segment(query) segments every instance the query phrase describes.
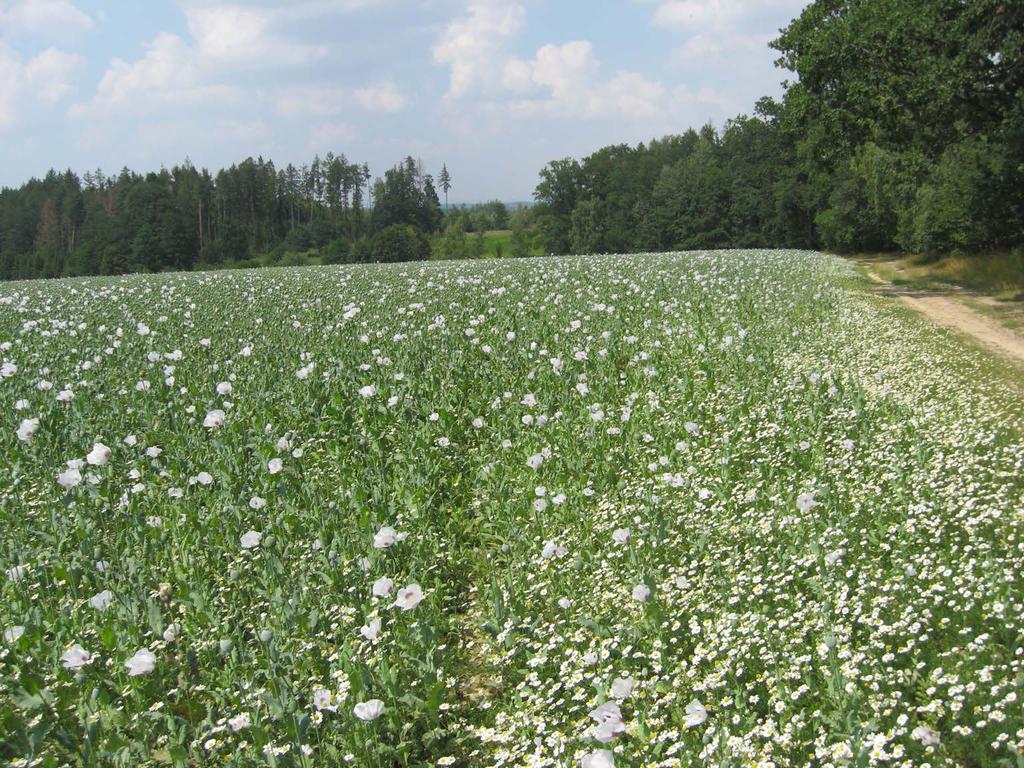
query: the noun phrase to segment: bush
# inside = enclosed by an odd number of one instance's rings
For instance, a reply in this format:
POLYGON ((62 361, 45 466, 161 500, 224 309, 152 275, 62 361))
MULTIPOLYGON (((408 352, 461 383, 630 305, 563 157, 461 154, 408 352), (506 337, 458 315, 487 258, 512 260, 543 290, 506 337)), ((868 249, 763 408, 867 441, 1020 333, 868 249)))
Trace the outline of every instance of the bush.
POLYGON ((340 264, 349 263, 352 259, 352 248, 350 242, 344 238, 336 238, 328 243, 324 248, 322 252, 324 264, 340 264))
POLYGON ((386 263, 424 260, 430 257, 430 243, 426 237, 408 225, 396 224, 385 228, 372 237, 370 244, 369 253, 371 261, 386 263))

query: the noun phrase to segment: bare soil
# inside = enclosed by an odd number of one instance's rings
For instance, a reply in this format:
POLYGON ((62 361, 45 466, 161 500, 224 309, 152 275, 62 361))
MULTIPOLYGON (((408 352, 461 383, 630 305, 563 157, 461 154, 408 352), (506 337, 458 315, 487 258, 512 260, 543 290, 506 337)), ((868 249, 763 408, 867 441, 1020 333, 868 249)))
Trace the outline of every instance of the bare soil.
POLYGON ((879 292, 894 298, 923 315, 934 324, 953 329, 973 338, 979 344, 1024 366, 1024 337, 968 306, 957 296, 957 292, 922 291, 892 284, 884 279, 868 265, 865 273, 873 282, 879 285, 879 292))

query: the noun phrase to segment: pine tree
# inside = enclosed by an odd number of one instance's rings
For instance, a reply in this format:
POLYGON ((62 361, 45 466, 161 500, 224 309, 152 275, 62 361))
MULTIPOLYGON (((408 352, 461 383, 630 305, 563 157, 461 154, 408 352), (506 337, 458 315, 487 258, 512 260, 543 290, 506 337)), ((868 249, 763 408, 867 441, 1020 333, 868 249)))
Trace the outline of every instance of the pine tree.
POLYGON ((445 164, 443 164, 442 172, 439 176, 438 180, 445 197, 445 212, 447 215, 448 209, 448 193, 452 186, 450 174, 445 164))

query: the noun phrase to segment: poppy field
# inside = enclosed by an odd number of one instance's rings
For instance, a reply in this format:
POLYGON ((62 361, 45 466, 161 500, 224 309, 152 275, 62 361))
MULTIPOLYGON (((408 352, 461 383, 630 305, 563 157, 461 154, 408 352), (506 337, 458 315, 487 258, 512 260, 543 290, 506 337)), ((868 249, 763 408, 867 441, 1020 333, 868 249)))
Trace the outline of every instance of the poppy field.
POLYGON ((1024 766, 1024 421, 1019 380, 995 361, 868 292, 846 261, 804 251, 724 251, 153 275, 2 284, 0 292, 0 766, 537 766, 598 768, 656 766, 1024 766))

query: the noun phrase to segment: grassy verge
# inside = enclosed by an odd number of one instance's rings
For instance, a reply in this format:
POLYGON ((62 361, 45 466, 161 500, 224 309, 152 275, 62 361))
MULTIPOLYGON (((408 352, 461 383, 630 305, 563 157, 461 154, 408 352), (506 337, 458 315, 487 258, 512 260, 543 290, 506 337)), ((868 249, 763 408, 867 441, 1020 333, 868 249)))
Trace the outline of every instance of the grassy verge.
POLYGON ((952 288, 966 289, 1002 301, 1024 301, 1024 253, 1016 251, 973 256, 954 255, 933 259, 915 255, 895 256, 891 254, 870 254, 858 256, 859 260, 867 263, 884 279, 895 284, 925 290, 948 290, 952 288))

